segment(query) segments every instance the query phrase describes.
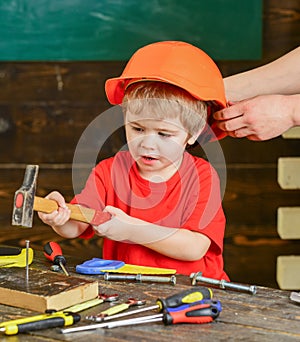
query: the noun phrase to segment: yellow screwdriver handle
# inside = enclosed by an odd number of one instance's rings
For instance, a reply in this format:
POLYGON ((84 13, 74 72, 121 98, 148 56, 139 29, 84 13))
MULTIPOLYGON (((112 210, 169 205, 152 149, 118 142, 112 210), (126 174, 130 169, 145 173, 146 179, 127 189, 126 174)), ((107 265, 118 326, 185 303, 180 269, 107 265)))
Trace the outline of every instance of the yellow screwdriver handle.
POLYGON ((101 312, 101 315, 108 316, 110 316, 118 313, 124 311, 130 307, 130 304, 126 303, 122 303, 124 304, 119 304, 110 308, 106 310, 101 312))
POLYGON ((90 308, 103 303, 104 301, 104 300, 99 298, 95 298, 95 299, 90 300, 82 303, 76 304, 72 306, 65 309, 63 311, 70 312, 76 313, 90 308))

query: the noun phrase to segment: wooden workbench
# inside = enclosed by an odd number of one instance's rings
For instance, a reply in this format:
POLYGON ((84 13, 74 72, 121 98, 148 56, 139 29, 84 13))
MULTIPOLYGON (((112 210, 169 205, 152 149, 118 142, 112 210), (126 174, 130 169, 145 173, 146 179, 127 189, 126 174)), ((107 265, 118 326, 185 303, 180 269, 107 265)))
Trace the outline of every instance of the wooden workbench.
MULTIPOLYGON (((200 325, 183 324, 170 326, 165 326, 161 323, 155 323, 110 329, 102 329, 66 334, 62 334, 59 329, 50 329, 33 332, 29 334, 20 334, 12 337, 0 336, 0 341, 26 342, 45 341, 74 341, 78 342, 109 341, 113 342, 124 341, 152 341, 169 342, 173 340, 186 342, 193 341, 271 341, 275 342, 284 341, 300 341, 300 305, 289 300, 290 292, 258 286, 257 294, 253 295, 237 292, 214 289, 214 298, 221 301, 223 309, 218 319, 212 323, 200 325)), ((175 286, 168 284, 120 282, 105 282, 102 276, 87 277, 99 280, 100 291, 108 294, 119 293, 121 303, 131 297, 148 300, 146 305, 153 305, 158 297, 165 297, 191 287, 189 278, 184 276, 177 276, 177 282, 175 286)), ((39 313, 23 309, 8 306, 0 305, 0 321, 35 315, 39 313)), ((109 307, 109 303, 104 303, 97 307, 81 312, 82 320, 75 326, 91 324, 83 318, 88 314, 96 314, 109 307)), ((29 268, 49 269, 49 263, 41 253, 36 253, 34 261, 29 268)), ((84 260, 67 257, 69 270, 74 275, 75 266, 84 260)))

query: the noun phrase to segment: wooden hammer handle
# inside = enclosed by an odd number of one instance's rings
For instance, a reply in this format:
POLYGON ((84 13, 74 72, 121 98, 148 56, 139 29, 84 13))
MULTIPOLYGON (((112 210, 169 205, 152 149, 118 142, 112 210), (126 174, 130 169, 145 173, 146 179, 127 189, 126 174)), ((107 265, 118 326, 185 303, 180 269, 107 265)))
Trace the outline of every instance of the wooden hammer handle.
MULTIPOLYGON (((109 213, 100 211, 93 209, 67 203, 66 205, 71 211, 70 218, 74 220, 91 224, 96 225, 103 223, 111 218, 111 216, 109 213)), ((34 203, 33 210, 45 213, 50 213, 58 209, 58 205, 56 201, 36 196, 34 198, 34 203)))

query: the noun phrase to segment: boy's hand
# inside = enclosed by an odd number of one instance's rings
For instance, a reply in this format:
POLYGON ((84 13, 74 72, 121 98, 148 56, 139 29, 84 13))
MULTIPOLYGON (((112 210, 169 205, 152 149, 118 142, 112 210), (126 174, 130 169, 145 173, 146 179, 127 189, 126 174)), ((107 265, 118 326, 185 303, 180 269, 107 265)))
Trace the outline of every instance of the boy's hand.
POLYGON ((104 211, 108 212, 113 216, 110 220, 98 226, 93 226, 96 235, 104 236, 112 240, 119 241, 130 241, 132 233, 132 227, 143 224, 144 221, 130 216, 120 209, 112 206, 106 206, 104 211))
POLYGON ((64 225, 70 218, 70 210, 67 208, 64 197, 58 192, 57 191, 53 191, 45 197, 45 198, 57 201, 58 206, 58 210, 56 210, 49 214, 38 212, 39 217, 44 223, 49 225, 53 227, 59 227, 64 225))
POLYGON ((171 228, 159 226, 137 218, 128 215, 120 209, 110 206, 108 206, 103 210, 109 212, 113 217, 108 221, 98 226, 94 226, 95 235, 104 236, 112 240, 116 241, 120 241, 141 244, 145 245, 166 239, 175 233, 179 228, 171 228))

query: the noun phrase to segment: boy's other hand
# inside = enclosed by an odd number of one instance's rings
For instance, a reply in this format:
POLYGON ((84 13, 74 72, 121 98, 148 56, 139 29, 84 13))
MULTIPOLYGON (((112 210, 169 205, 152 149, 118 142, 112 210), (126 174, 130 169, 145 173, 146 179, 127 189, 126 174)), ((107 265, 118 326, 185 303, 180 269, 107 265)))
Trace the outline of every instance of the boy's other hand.
POLYGON ((96 235, 100 236, 104 236, 112 240, 119 241, 129 241, 130 239, 132 226, 140 225, 144 222, 136 218, 130 216, 120 209, 112 206, 106 206, 104 211, 108 212, 112 215, 111 219, 102 224, 98 226, 93 226, 96 235))

